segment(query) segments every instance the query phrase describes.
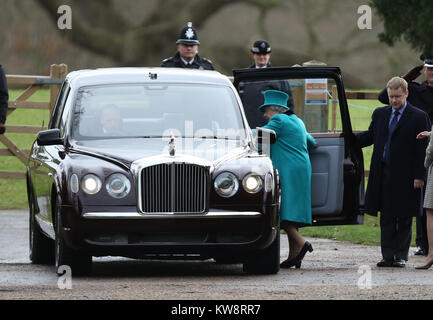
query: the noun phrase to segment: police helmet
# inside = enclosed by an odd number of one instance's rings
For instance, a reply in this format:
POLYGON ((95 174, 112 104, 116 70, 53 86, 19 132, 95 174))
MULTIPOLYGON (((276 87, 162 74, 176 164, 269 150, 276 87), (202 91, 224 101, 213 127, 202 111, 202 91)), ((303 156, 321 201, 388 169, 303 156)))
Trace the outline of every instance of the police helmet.
POLYGON ((270 45, 267 41, 263 40, 257 40, 253 45, 251 49, 251 52, 257 54, 267 54, 271 53, 271 49, 270 45))
POLYGON ((200 44, 196 30, 192 27, 192 22, 188 22, 187 26, 182 29, 179 38, 176 42, 176 44, 196 45, 200 44))

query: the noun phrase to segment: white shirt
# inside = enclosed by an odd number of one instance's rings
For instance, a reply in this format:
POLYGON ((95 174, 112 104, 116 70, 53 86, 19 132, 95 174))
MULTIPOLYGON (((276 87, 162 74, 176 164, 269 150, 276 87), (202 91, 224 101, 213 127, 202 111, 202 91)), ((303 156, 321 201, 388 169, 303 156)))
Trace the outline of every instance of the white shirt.
POLYGON ((195 58, 194 58, 190 61, 189 62, 185 60, 181 57, 180 56, 181 61, 186 65, 189 65, 193 63, 195 58))

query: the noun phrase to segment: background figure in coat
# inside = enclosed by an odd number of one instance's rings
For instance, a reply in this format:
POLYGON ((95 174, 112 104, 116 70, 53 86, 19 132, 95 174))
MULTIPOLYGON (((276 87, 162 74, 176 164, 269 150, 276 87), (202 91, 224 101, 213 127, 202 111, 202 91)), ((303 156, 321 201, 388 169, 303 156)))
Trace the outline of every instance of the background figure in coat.
MULTIPOLYGON (((428 169, 428 175, 427 179, 425 196, 424 201, 424 207, 426 210, 426 222, 427 236, 430 250, 429 250, 424 264, 416 267, 416 269, 429 269, 433 264, 433 200, 433 143, 431 137, 428 146, 426 150, 426 154, 424 166, 428 169)), ((417 139, 422 139, 426 137, 430 137, 431 132, 421 132, 417 137, 417 139)), ((433 126, 432 129, 433 132, 433 126)))
POLYGON ((5 126, 6 116, 7 118, 8 103, 9 97, 7 83, 5 74, 1 65, 0 66, 0 134, 4 133, 6 128, 5 126))
MULTIPOLYGON (((266 121, 261 112, 257 110, 257 105, 262 105, 264 102, 264 92, 267 90, 277 90, 285 92, 289 96, 287 106, 290 110, 290 111, 294 109, 294 101, 289 81, 285 80, 268 80, 264 81, 244 82, 239 83, 239 92, 250 127, 253 128, 260 127, 266 124, 266 121)), ((260 69, 272 67, 270 60, 272 51, 270 44, 264 40, 256 40, 250 50, 254 63, 248 67, 251 69, 260 69)))
MULTIPOLYGON (((433 59, 426 59, 424 56, 420 56, 423 64, 415 67, 408 71, 403 77, 408 83, 408 88, 409 94, 407 101, 417 108, 419 108, 427 113, 431 122, 433 123, 433 59), (413 81, 421 75, 421 71, 425 74, 426 80, 420 83, 413 81)), ((426 215, 425 212, 422 216, 418 216, 416 220, 416 241, 417 249, 414 255, 427 255, 429 249, 426 226, 426 215)), ((378 98, 381 103, 388 105, 389 103, 387 89, 385 88, 380 93, 378 98)))
POLYGON ((430 121, 426 113, 407 102, 408 91, 407 82, 399 77, 394 77, 386 85, 390 102, 389 106, 377 108, 373 113, 371 122, 368 130, 358 134, 358 138, 362 148, 374 144, 365 201, 366 212, 376 216, 380 210, 381 243, 382 258, 377 267, 404 267, 407 260, 411 239, 411 229, 413 217, 421 214, 421 195, 425 177, 424 161, 426 145, 425 141, 415 139, 419 132, 428 130, 431 126, 430 121))
POLYGON ((304 257, 307 251, 312 251, 313 249, 310 243, 304 239, 298 231, 298 227, 311 224, 312 220, 311 211, 311 165, 308 151, 312 149, 316 144, 315 140, 311 135, 307 133, 304 123, 295 114, 291 113, 287 114, 288 109, 287 104, 288 95, 282 91, 274 90, 268 90, 264 92, 265 100, 264 104, 258 108, 270 122, 263 127, 275 131, 276 135, 276 141, 271 147, 271 160, 279 172, 281 184, 281 201, 280 216, 281 226, 286 232, 288 236, 289 246, 289 254, 288 259, 281 264, 281 268, 289 268, 293 266, 299 268, 304 257))

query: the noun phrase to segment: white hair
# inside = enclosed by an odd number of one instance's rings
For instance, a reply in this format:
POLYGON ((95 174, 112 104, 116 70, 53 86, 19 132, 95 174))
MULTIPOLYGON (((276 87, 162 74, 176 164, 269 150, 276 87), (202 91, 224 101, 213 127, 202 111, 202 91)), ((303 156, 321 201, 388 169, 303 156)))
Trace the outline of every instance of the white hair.
POLYGON ((279 106, 274 105, 270 105, 266 107, 273 111, 276 111, 280 113, 284 113, 289 109, 279 106))

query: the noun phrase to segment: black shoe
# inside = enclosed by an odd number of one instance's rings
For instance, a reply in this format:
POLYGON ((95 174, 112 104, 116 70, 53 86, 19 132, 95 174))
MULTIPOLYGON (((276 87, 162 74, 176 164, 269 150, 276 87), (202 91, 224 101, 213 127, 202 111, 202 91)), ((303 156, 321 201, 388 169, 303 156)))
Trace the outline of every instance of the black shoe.
POLYGON ((301 266, 302 261, 297 262, 295 257, 292 259, 287 259, 280 264, 280 268, 290 268, 294 266, 295 266, 296 269, 299 269, 301 266))
POLYGON ((413 254, 419 256, 423 255, 421 256, 426 256, 428 253, 426 249, 425 251, 425 249, 421 247, 417 247, 417 249, 415 253, 413 254))
POLYGON ((394 260, 392 260, 382 259, 381 261, 377 263, 377 267, 391 267, 393 266, 394 260))
POLYGON ((304 257, 307 252, 312 252, 313 250, 312 244, 307 241, 306 241, 301 250, 295 258, 288 260, 290 259, 285 260, 284 262, 280 264, 280 268, 290 268, 294 266, 298 269, 301 267, 301 263, 304 257))
POLYGON ((401 259, 397 259, 392 263, 392 267, 396 267, 403 268, 407 265, 406 264, 405 260, 401 259))
POLYGON ((290 268, 296 265, 295 264, 294 262, 295 260, 294 258, 292 259, 287 259, 280 264, 280 268, 290 268))

